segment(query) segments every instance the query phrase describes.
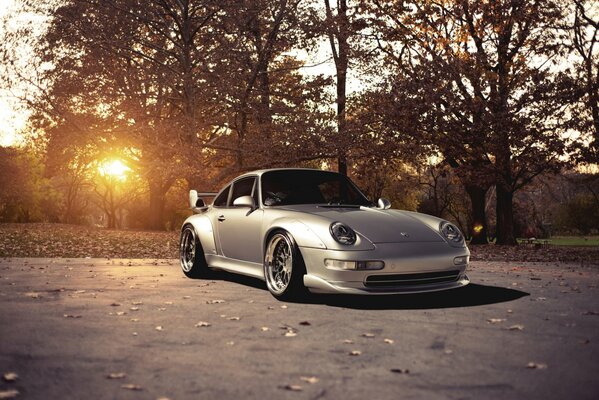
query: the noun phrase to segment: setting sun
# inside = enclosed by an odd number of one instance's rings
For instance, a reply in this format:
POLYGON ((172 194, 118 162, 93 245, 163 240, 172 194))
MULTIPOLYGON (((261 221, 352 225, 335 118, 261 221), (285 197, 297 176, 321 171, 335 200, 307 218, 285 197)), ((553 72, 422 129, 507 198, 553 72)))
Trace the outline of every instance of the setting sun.
POLYGON ((114 177, 122 180, 126 178, 126 174, 130 171, 130 168, 121 161, 122 160, 106 160, 97 168, 102 176, 106 175, 114 177))

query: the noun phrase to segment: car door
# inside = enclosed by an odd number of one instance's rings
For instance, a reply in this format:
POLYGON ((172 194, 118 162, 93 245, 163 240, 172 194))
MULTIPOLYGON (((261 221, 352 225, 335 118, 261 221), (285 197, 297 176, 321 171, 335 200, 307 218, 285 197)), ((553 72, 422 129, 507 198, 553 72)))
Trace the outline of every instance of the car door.
POLYGON ((255 176, 241 178, 232 184, 232 185, 227 207, 218 209, 216 225, 222 252, 225 257, 245 261, 262 264, 262 249, 261 228, 262 224, 263 210, 259 208, 253 210, 248 207, 237 207, 233 205, 235 199, 244 196, 251 196, 254 200, 255 204, 258 204, 258 187, 256 183, 257 179, 255 176))

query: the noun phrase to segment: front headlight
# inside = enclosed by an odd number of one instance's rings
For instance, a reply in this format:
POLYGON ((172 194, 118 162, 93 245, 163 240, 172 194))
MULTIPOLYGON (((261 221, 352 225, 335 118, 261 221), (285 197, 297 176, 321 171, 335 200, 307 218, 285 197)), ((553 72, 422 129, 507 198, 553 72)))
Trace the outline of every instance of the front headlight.
POLYGON ((441 234, 451 243, 461 243, 464 239, 459 229, 454 225, 446 221, 442 221, 439 228, 441 234))
POLYGON ((332 236, 338 243, 346 245, 353 245, 356 241, 356 234, 353 229, 346 225, 340 222, 333 222, 330 226, 330 232, 332 236))

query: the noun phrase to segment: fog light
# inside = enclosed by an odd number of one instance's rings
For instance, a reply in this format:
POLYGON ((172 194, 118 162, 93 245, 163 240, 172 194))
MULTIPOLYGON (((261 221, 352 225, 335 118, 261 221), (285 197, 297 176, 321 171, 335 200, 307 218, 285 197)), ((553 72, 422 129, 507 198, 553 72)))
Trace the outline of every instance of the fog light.
POLYGON ((343 261, 339 260, 325 259, 325 266, 330 269, 343 270, 356 270, 356 262, 354 261, 343 261))
POLYGON ((460 257, 455 257, 453 263, 454 261, 454 265, 467 265, 469 260, 469 256, 458 256, 460 257))
POLYGON ((326 267, 330 269, 339 270, 379 270, 384 268, 384 261, 351 261, 341 260, 325 259, 324 262, 326 267))

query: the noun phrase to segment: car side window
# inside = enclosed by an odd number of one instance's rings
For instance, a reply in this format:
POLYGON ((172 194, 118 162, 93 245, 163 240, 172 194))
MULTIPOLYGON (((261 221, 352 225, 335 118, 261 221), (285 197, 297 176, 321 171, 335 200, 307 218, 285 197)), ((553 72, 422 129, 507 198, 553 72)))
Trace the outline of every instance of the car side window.
POLYGON ((231 199, 232 203, 236 199, 243 196, 252 196, 256 177, 247 177, 236 181, 233 185, 233 191, 231 199))
POLYGON ((225 207, 227 206, 227 202, 230 189, 231 186, 229 186, 221 192, 215 199, 213 203, 214 206, 219 207, 225 207))

